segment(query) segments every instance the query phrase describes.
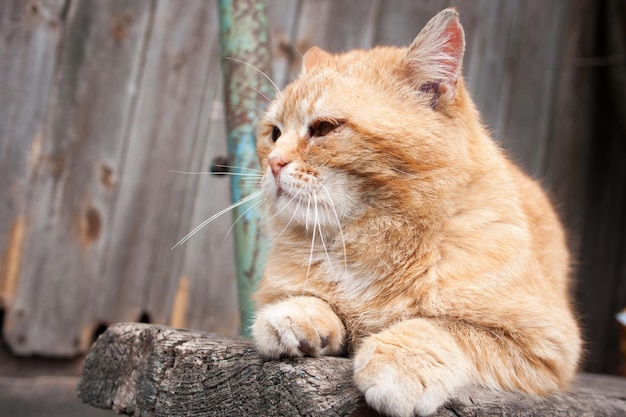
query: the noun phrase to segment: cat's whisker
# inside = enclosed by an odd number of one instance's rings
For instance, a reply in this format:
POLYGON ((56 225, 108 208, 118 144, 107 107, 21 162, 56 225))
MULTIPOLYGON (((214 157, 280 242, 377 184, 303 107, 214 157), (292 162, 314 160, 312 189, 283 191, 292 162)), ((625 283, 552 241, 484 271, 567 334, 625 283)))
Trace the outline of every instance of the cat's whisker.
POLYGON ((172 170, 168 170, 168 172, 179 174, 192 175, 205 175, 214 174, 213 172, 207 171, 186 171, 172 170))
POLYGON ((246 85, 247 87, 251 89, 257 93, 269 102, 272 102, 272 100, 268 95, 256 88, 251 85, 246 85))
MULTIPOLYGON (((273 240, 271 243, 273 245, 287 229, 292 222, 296 215, 297 211, 298 210, 294 210, 290 219, 283 229, 281 231, 273 240)), ((298 205, 300 205, 302 198, 300 197, 299 196, 298 205)), ((298 192, 290 202, 291 203, 300 192, 298 192)), ((273 217, 274 217, 280 213, 281 212, 276 213, 273 217)), ((285 206, 281 211, 284 210, 285 206)))
MULTIPOLYGON (((302 189, 300 189, 291 199, 287 204, 286 204, 278 211, 272 216, 272 219, 276 217, 286 209, 295 199, 295 198, 299 196, 302 191, 302 189)), ((294 214, 295 214, 297 210, 294 210, 294 214)), ((300 198, 299 203, 301 200, 300 198)))
POLYGON ((317 226, 319 233, 321 242, 332 274, 334 275, 334 269, 327 249, 319 219, 318 206, 316 194, 315 190, 313 190, 314 206, 315 212, 315 216, 314 227, 317 226))
MULTIPOLYGON (((266 109, 254 106, 251 106, 239 103, 228 102, 226 103, 230 106, 240 107, 252 110, 256 112, 257 116, 261 116, 266 113, 266 109)), ((264 96, 267 98, 266 94, 264 96)))
POLYGON ((198 172, 186 171, 170 170, 168 171, 176 174, 195 175, 223 175, 238 176, 247 177, 243 180, 253 180, 258 181, 262 178, 261 174, 244 173, 224 172, 196 171, 198 172))
POLYGON ((307 203, 307 207, 305 221, 305 230, 307 230, 308 232, 309 226, 309 217, 310 209, 311 197, 310 195, 307 203))
POLYGON ((258 190, 254 192, 210 217, 201 223, 179 241, 171 248, 172 250, 181 245, 191 238, 197 232, 211 222, 229 211, 261 196, 262 196, 263 190, 258 190))
POLYGON ((326 193, 329 199, 330 206, 332 210, 339 229, 342 244, 343 248, 344 262, 344 272, 347 277, 347 253, 344 234, 342 228, 341 224, 334 202, 330 193, 326 186, 320 183, 321 187, 326 193))
POLYGON ((244 176, 242 175, 241 181, 244 181, 249 184, 252 183, 261 184, 261 179, 262 181, 263 177, 255 176, 244 176))
MULTIPOLYGON (((298 48, 293 42, 287 42, 289 41, 285 42, 284 46, 288 48, 290 52, 294 52, 299 56, 301 60, 305 57, 304 56, 300 50, 298 48)), ((288 74, 291 80, 295 80, 298 76, 292 73, 292 72, 287 70, 287 74, 288 74)))
POLYGON ((287 75, 288 74, 290 78, 290 82, 292 82, 297 79, 298 76, 289 71, 287 71, 287 75))
POLYGON ((260 180, 262 177, 262 175, 258 174, 245 173, 229 172, 218 172, 212 174, 217 175, 236 176, 245 177, 242 179, 246 180, 249 179, 260 180))
POLYGON ((247 209, 241 214, 237 217, 231 226, 228 230, 222 241, 223 244, 228 237, 235 226, 240 220, 243 217, 253 210, 255 210, 256 209, 268 199, 264 198, 247 209))
MULTIPOLYGON (((308 279, 310 272, 312 264, 314 251, 315 244, 316 230, 317 229, 315 223, 313 226, 313 230, 311 244, 309 259, 306 276, 305 287, 306 289, 306 284, 308 281, 308 279)), ((311 197, 309 195, 309 199, 307 207, 307 227, 308 225, 309 205, 311 201, 311 197)))
POLYGON ((241 60, 235 58, 229 57, 225 57, 225 59, 239 63, 247 66, 255 70, 256 71, 268 80, 278 93, 280 93, 280 89, 277 85, 271 78, 270 76, 266 74, 266 73, 255 66, 251 64, 241 60))
POLYGON ((258 175, 262 175, 265 173, 261 170, 252 168, 235 166, 229 165, 220 164, 216 164, 215 167, 233 169, 240 170, 244 170, 254 172, 260 174, 258 175))

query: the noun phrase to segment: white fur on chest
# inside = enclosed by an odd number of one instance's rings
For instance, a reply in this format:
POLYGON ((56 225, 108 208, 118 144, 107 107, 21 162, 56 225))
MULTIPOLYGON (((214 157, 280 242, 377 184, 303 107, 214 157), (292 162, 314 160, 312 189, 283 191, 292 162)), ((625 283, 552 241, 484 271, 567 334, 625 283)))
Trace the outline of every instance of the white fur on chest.
POLYGON ((338 297, 345 298, 350 301, 365 301, 370 299, 376 295, 371 285, 382 278, 371 271, 367 271, 363 268, 356 268, 352 265, 345 265, 343 258, 337 259, 328 258, 323 261, 320 269, 321 279, 335 283, 338 297))

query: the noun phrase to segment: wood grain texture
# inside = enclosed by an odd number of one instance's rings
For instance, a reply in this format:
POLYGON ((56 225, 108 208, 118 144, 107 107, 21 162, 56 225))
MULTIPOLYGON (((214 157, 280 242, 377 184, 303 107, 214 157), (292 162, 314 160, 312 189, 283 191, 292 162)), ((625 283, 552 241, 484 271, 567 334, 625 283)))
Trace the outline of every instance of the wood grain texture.
POLYGON ((112 190, 102 176, 102 169, 118 172, 117 159, 124 147, 124 135, 133 101, 133 91, 127 87, 137 74, 150 4, 119 1, 107 2, 73 2, 69 8, 63 30, 64 38, 55 48, 58 53, 54 69, 54 82, 47 95, 39 98, 47 103, 41 121, 40 148, 33 159, 27 195, 23 211, 25 226, 22 259, 19 270, 20 281, 12 304, 6 315, 4 337, 13 350, 22 354, 43 353, 54 356, 71 356, 83 351, 89 344, 92 335, 84 333, 89 317, 90 296, 98 271, 98 260, 104 246, 108 218, 113 202, 112 190))
POLYGON ((34 164, 38 160, 42 145, 48 94, 54 83, 54 74, 57 63, 57 48, 63 37, 65 1, 50 1, 44 5, 18 0, 0 2, 0 198, 2 205, 0 211, 0 307, 7 308, 13 304, 19 278, 19 272, 23 248, 26 202, 34 164))
MULTIPOLYGON (((73 356, 86 351, 98 326, 120 321, 145 319, 169 324, 174 316, 185 326, 235 334, 238 323, 233 261, 231 240, 227 239, 229 220, 217 224, 175 252, 170 248, 198 223, 229 204, 227 180, 213 176, 177 174, 171 171, 208 171, 214 157, 225 151, 224 127, 215 3, 196 1, 182 3, 116 0, 111 2, 72 2, 61 25, 66 25, 58 46, 46 46, 59 57, 51 60, 54 73, 49 95, 41 99, 40 119, 27 125, 42 131, 8 136, 17 142, 6 148, 14 154, 19 150, 23 168, 10 168, 15 175, 24 175, 24 190, 19 189, 20 182, 10 187, 25 196, 18 209, 7 217, 2 229, 10 232, 4 242, 5 268, 3 290, 7 312, 4 337, 14 352, 24 355, 73 356), (176 298, 182 287, 188 296, 176 298)), ((31 78, 20 78, 16 75, 6 81, 15 90, 31 82, 31 78)))
MULTIPOLYGON (((236 306, 228 271, 232 271, 232 263, 224 262, 222 267, 216 268, 220 260, 232 257, 231 240, 224 243, 225 251, 212 250, 223 241, 229 226, 227 222, 212 226, 183 246, 172 250, 175 243, 204 218, 228 205, 228 188, 223 179, 201 174, 183 174, 172 171, 208 172, 211 159, 223 149, 223 120, 220 103, 221 80, 215 4, 199 1, 186 2, 158 2, 153 13, 151 31, 147 42, 142 76, 136 87, 138 96, 122 165, 114 216, 111 220, 107 256, 101 259, 102 274, 99 281, 99 290, 93 293, 100 320, 107 322, 134 320, 145 313, 152 322, 169 323, 180 281, 185 276, 189 281, 188 292, 204 296, 203 308, 216 299, 226 318, 236 306), (217 284, 214 292, 206 292, 206 282, 213 278, 217 284)), ((205 329, 203 322, 189 322, 188 307, 177 306, 184 309, 183 316, 186 324, 205 329)), ((218 328, 228 332, 234 326, 231 319, 228 324, 218 328)), ((212 312, 204 310, 204 316, 212 312)))
POLYGON ((299 73, 301 65, 301 55, 306 51, 301 51, 295 43, 294 35, 297 30, 297 14, 301 6, 302 0, 295 0, 287 2, 280 0, 266 0, 266 10, 268 22, 268 27, 271 45, 272 63, 272 77, 274 81, 281 89, 287 84, 293 80, 295 76, 299 73))
MULTIPOLYGON (((352 360, 345 358, 328 357, 317 359, 308 358, 292 360, 266 361, 259 357, 249 340, 181 330, 160 326, 126 323, 110 327, 95 343, 85 361, 82 378, 78 386, 79 397, 85 402, 97 407, 111 409, 123 414, 147 416, 237 416, 260 415, 309 416, 374 416, 378 415, 364 404, 362 397, 352 383, 352 360)), ((626 379, 581 374, 569 392, 542 398, 533 398, 522 394, 494 392, 472 387, 460 390, 433 416, 495 416, 508 415, 525 416, 548 415, 571 416, 617 416, 626 414, 626 379)))
POLYGON ((450 1, 444 0, 410 1, 398 0, 385 0, 380 2, 375 40, 375 44, 384 45, 406 46, 410 45, 419 32, 436 13, 450 6, 450 1))
POLYGON ((304 52, 314 45, 333 52, 343 52, 357 48, 368 48, 374 46, 375 26, 380 5, 380 0, 346 0, 342 1, 324 0, 303 0, 300 11, 296 39, 296 44, 304 52))
POLYGON ((550 128, 548 151, 541 170, 545 185, 551 192, 562 218, 570 232, 570 248, 574 254, 580 253, 581 238, 587 188, 590 184, 589 171, 589 152, 597 138, 593 121, 595 113, 589 110, 595 100, 594 82, 597 69, 582 57, 593 57, 597 39, 592 34, 597 33, 597 3, 592 0, 581 0, 570 3, 563 26, 562 41, 559 48, 561 54, 559 59, 553 63, 556 73, 556 83, 550 128))

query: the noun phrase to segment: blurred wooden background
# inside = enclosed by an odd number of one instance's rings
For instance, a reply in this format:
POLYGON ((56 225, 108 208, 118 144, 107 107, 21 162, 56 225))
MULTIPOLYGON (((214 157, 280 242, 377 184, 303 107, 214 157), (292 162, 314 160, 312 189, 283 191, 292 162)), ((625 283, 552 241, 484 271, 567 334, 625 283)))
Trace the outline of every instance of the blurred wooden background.
MULTIPOLYGON (((15 354, 65 358, 82 354, 105 325, 121 321, 145 321, 233 334, 238 327, 232 241, 227 235, 231 219, 213 223, 181 247, 169 249, 194 226, 229 204, 228 180, 220 176, 179 174, 171 171, 207 171, 215 159, 226 154, 216 1, 200 0, 4 0, 0 2, 0 300, 3 322, 2 337, 15 354)), ((504 148, 550 190, 569 229, 579 274, 576 296, 589 343, 588 371, 616 372, 618 359, 617 330, 613 315, 626 304, 626 100, 626 10, 622 0, 267 0, 276 83, 284 86, 299 70, 301 53, 314 44, 335 52, 381 44, 407 45, 436 11, 454 4, 459 10, 468 42, 464 65, 467 83, 484 118, 504 148)))

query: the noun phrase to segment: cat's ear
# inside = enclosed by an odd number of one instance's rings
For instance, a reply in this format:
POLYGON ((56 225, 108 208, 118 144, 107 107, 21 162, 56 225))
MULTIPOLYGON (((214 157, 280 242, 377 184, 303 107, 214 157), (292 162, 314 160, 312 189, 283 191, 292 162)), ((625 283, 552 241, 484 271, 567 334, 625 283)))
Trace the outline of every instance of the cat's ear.
POLYGON ((440 12, 429 21, 410 46, 404 60, 408 76, 413 85, 422 93, 431 95, 431 107, 437 109, 441 108, 454 99, 458 80, 461 75, 462 62, 465 46, 465 38, 463 29, 460 23, 458 14, 454 8, 449 8, 440 12))
POLYGON ((331 58, 331 54, 315 46, 311 48, 304 54, 303 59, 302 72, 305 73, 309 71, 313 68, 323 64, 323 62, 327 61, 331 58))

